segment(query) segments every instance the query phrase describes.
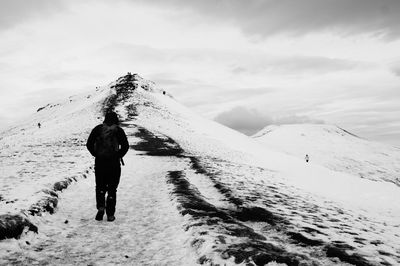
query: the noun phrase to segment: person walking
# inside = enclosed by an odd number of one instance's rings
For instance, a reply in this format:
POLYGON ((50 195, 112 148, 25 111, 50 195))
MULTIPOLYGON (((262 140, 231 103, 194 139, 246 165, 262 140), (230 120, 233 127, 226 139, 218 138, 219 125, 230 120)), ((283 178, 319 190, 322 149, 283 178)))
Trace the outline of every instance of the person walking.
POLYGON ((86 147, 95 158, 95 171, 96 193, 96 206, 98 211, 95 217, 95 220, 102 221, 105 211, 107 215, 107 221, 115 221, 116 194, 120 179, 121 171, 120 162, 123 162, 122 158, 127 152, 129 148, 129 144, 125 132, 119 125, 119 120, 117 114, 114 112, 108 112, 105 116, 104 122, 101 124, 96 126, 91 132, 87 141, 86 147))
POLYGON ((305 158, 305 159, 308 164, 309 160, 309 155, 307 154, 306 153, 305 158))

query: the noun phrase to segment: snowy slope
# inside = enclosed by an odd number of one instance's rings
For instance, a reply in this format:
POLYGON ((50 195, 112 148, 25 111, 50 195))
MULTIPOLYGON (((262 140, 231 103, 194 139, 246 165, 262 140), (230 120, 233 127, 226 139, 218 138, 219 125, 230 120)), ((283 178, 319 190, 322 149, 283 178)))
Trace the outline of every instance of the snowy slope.
MULTIPOLYGON (((104 101, 109 100, 111 95, 115 94, 114 86, 118 84, 118 80, 106 86, 97 88, 90 93, 86 93, 69 97, 61 102, 51 103, 38 109, 36 113, 24 121, 0 134, 0 170, 2 186, 0 188, 0 213, 13 213, 22 210, 31 212, 35 211, 33 205, 42 199, 48 197, 49 189, 53 190, 57 182, 80 178, 82 175, 86 175, 89 168, 92 164, 92 159, 88 156, 85 146, 87 137, 94 125, 101 123, 103 119, 104 101), (39 122, 42 128, 37 127, 39 122)), ((139 77, 141 86, 145 89, 151 87, 153 83, 149 81, 145 81, 139 77)))
POLYGON ((85 144, 84 139, 91 128, 92 124, 98 121, 98 109, 102 107, 98 104, 110 93, 108 88, 89 94, 72 96, 64 101, 48 105, 27 119, 16 126, 1 133, 0 140, 0 154, 1 160, 0 164, 2 185, 0 189, 0 213, 13 213, 21 210, 32 211, 32 206, 48 194, 48 189, 52 189, 55 183, 72 178, 79 178, 89 167, 91 162, 83 148, 85 144), (41 128, 38 127, 37 123, 41 123, 41 128))
POLYGON ((355 176, 372 180, 391 182, 400 186, 400 149, 380 143, 366 140, 358 137, 345 130, 333 125, 299 124, 294 125, 268 126, 253 136, 257 140, 269 148, 275 150, 283 152, 297 157, 303 159, 307 153, 310 157, 310 163, 322 165, 333 170, 348 173, 355 176))
MULTIPOLYGON (((258 142, 232 130, 198 116, 172 99, 159 94, 151 94, 141 91, 134 91, 130 97, 129 106, 133 102, 138 115, 135 118, 134 124, 145 128, 156 134, 167 136, 177 142, 188 155, 196 171, 204 174, 211 181, 208 185, 218 190, 214 191, 206 186, 201 193, 207 194, 207 198, 211 201, 215 198, 215 204, 227 209, 236 208, 241 211, 261 207, 263 211, 271 211, 279 217, 290 220, 289 228, 282 229, 278 226, 266 230, 265 225, 260 225, 257 219, 249 223, 254 230, 260 226, 265 231, 263 235, 274 235, 267 240, 272 242, 277 241, 277 246, 288 245, 289 250, 305 252, 282 239, 289 238, 283 234, 272 234, 277 230, 289 231, 294 235, 313 239, 320 238, 336 247, 343 245, 348 247, 347 252, 357 254, 348 261, 356 260, 359 252, 375 262, 399 261, 399 244, 400 199, 399 188, 389 183, 378 183, 367 180, 350 178, 349 174, 342 174, 317 165, 306 165, 303 160, 260 146, 258 142), (377 247, 369 242, 386 243, 377 247), (367 225, 371 230, 364 230, 367 225), (393 255, 386 256, 386 251, 393 255), (224 197, 220 199, 222 193, 224 197)), ((122 116, 128 111, 127 104, 123 104, 117 109, 122 116)), ((192 184, 199 181, 186 173, 185 177, 192 184)), ((322 244, 325 250, 329 244, 322 244)), ((324 259, 316 258, 324 263, 324 259)))
POLYGON ((27 260, 41 264, 48 258, 55 264, 92 264, 94 260, 102 264, 116 263, 161 265, 222 264, 232 265, 237 264, 260 265, 280 263, 290 265, 395 265, 400 263, 400 188, 392 183, 355 178, 351 174, 338 172, 317 164, 305 164, 304 159, 260 145, 258 141, 197 115, 162 92, 155 84, 136 75, 127 75, 89 95, 82 95, 54 106, 48 106, 17 127, 2 134, 0 142, 3 148, 1 169, 8 177, 7 181, 13 184, 0 192, 4 196, 2 213, 22 210, 27 219, 38 226, 39 233, 27 236, 33 244, 28 246, 17 240, 8 240, 0 242, 5 251, 1 263, 27 260), (106 226, 96 227, 87 206, 88 196, 81 192, 89 189, 90 184, 83 179, 78 181, 68 193, 58 193, 61 208, 55 215, 38 217, 26 212, 35 201, 32 197, 38 191, 51 188, 55 182, 88 170, 92 161, 83 144, 91 128, 95 127, 105 110, 116 110, 120 116, 131 145, 126 162, 128 167, 123 169, 125 183, 121 184, 116 227, 109 231, 106 226), (194 259, 186 261, 180 260, 187 252, 174 252, 173 259, 167 262, 165 257, 153 255, 173 252, 168 247, 183 248, 182 244, 192 250, 194 259), (116 242, 116 247, 105 258, 98 249, 108 244, 101 239, 109 237, 116 242), (71 226, 61 225, 64 215, 69 216, 71 226), (130 251, 134 253, 121 258, 119 250, 130 251), (174 241, 174 235, 178 235, 174 243, 159 245, 162 240, 174 241), (68 250, 72 260, 68 260, 62 250, 68 250), (36 125, 40 121, 44 126, 39 130, 36 125), (113 231, 122 231, 121 235, 113 235, 113 231), (30 167, 31 161, 34 157, 35 167, 30 167), (12 197, 18 201, 6 203, 12 197), (83 217, 76 217, 77 209, 83 217), (13 156, 18 151, 24 156, 13 156), (131 219, 139 212, 142 216, 131 219), (12 186, 19 186, 19 190, 13 190, 12 186), (69 233, 64 238, 64 229, 69 233))

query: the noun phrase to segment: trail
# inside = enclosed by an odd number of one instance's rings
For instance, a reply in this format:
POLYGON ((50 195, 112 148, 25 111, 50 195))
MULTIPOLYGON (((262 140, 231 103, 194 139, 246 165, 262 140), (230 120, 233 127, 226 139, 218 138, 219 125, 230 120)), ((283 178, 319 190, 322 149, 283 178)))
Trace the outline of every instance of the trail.
POLYGON ((9 253, 5 254, 0 260, 0 264, 47 265, 105 265, 116 264, 139 265, 192 265, 196 263, 183 228, 184 219, 177 211, 170 198, 167 184, 165 178, 168 171, 182 169, 183 164, 173 157, 161 157, 143 156, 136 153, 132 148, 125 158, 125 165, 122 169, 122 174, 117 196, 117 205, 116 220, 112 222, 94 220, 96 210, 95 205, 94 174, 88 178, 76 183, 62 193, 58 210, 54 215, 48 215, 38 218, 40 226, 39 235, 32 235, 24 241, 8 240, 9 253), (18 245, 17 252, 14 245, 18 245))

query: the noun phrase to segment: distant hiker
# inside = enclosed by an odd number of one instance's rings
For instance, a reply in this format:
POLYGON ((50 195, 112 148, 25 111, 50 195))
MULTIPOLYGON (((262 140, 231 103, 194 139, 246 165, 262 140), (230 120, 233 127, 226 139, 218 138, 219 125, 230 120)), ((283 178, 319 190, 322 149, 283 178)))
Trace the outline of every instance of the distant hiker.
POLYGON ((39 129, 41 128, 41 123, 40 122, 37 124, 39 129))
POLYGON ((103 219, 104 213, 106 211, 108 221, 115 221, 116 192, 120 180, 121 170, 120 161, 123 162, 122 158, 127 152, 129 148, 129 144, 124 130, 118 126, 119 122, 118 115, 114 112, 110 112, 105 115, 105 118, 103 124, 97 125, 92 131, 87 141, 86 147, 95 158, 95 169, 96 191, 96 206, 98 211, 96 215, 95 219, 99 221, 103 219), (104 199, 107 192, 107 200, 104 199))
POLYGON ((307 153, 305 156, 306 163, 307 162, 309 162, 309 157, 307 153))

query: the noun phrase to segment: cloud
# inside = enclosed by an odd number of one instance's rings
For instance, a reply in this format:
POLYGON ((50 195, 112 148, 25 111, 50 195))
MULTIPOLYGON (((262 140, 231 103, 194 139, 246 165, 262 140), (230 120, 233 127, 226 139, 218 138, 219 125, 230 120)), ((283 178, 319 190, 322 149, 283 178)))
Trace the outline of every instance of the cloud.
POLYGON ((248 69, 244 67, 237 66, 235 67, 230 71, 234 74, 236 74, 234 75, 245 73, 250 71, 248 69))
POLYGON ((233 99, 243 99, 243 97, 247 97, 258 96, 265 94, 267 94, 278 90, 277 88, 263 87, 259 87, 255 88, 247 88, 233 89, 229 89, 229 91, 217 92, 218 96, 230 97, 233 99))
POLYGON ((103 76, 101 74, 87 70, 73 70, 71 71, 65 71, 53 72, 46 74, 39 78, 41 82, 42 81, 47 83, 52 82, 62 82, 68 80, 81 79, 79 80, 91 78, 94 79, 99 79, 103 76))
POLYGON ((390 69, 393 74, 400 77, 400 62, 393 64, 390 69))
POLYGON ((157 1, 145 1, 157 5, 165 5, 174 9, 178 9, 197 13, 201 16, 206 16, 205 21, 212 19, 236 24, 247 34, 265 37, 282 33, 293 35, 301 35, 313 32, 327 30, 349 35, 366 33, 379 34, 387 38, 400 38, 400 1, 396 0, 304 0, 300 1, 294 0, 250 0, 246 1, 240 0, 221 1, 209 0, 159 0, 157 1))
POLYGON ((278 125, 283 124, 291 124, 312 123, 316 123, 320 124, 325 122, 317 119, 312 119, 306 116, 302 116, 294 115, 281 117, 277 118, 273 118, 269 116, 262 113, 255 109, 250 109, 241 106, 237 106, 228 111, 223 112, 216 116, 214 120, 224 125, 243 133, 247 135, 252 135, 254 134, 268 125, 274 124, 278 125))
POLYGON ((272 56, 262 56, 257 59, 246 62, 244 62, 242 66, 235 66, 230 70, 234 75, 247 74, 259 74, 263 72, 272 72, 272 73, 289 75, 296 74, 324 74, 332 72, 344 71, 354 69, 360 66, 365 66, 366 63, 342 59, 324 57, 320 56, 289 56, 291 57, 284 56, 280 57, 272 56))
POLYGON ((315 124, 322 124, 326 123, 322 120, 320 119, 313 119, 307 116, 293 115, 289 116, 286 116, 278 118, 274 120, 274 124, 278 125, 287 124, 304 124, 308 123, 315 124))
POLYGON ((400 67, 399 67, 392 69, 392 71, 396 76, 400 76, 400 67))
POLYGON ((241 132, 245 134, 250 135, 255 133, 267 125, 272 123, 273 119, 267 116, 260 113, 256 110, 252 109, 248 109, 244 107, 235 107, 235 108, 217 115, 214 120, 224 125, 241 132))
POLYGON ((60 0, 37 0, 33 1, 17 0, 2 0, 0 3, 0 30, 11 28, 16 25, 27 21, 32 18, 37 17, 46 18, 50 15, 56 14, 66 8, 65 3, 60 0))
POLYGON ((157 84, 163 86, 168 86, 175 85, 175 86, 184 84, 185 83, 180 80, 169 78, 157 78, 154 74, 154 78, 150 77, 150 80, 154 81, 157 84))
POLYGON ((8 63, 1 62, 0 60, 0 70, 3 71, 1 70, 6 70, 11 67, 10 66, 8 63))
MULTIPOLYGON (((346 71, 370 66, 365 62, 320 56, 283 56, 243 51, 236 51, 207 48, 182 48, 178 49, 166 48, 162 49, 149 46, 126 43, 114 42, 100 49, 97 53, 115 60, 128 60, 134 62, 150 62, 154 65, 159 66, 169 65, 171 70, 177 65, 181 66, 184 65, 186 69, 191 68, 193 73, 198 66, 200 71, 205 71, 199 67, 206 65, 212 65, 215 71, 219 68, 227 70, 233 75, 256 75, 268 73, 283 75, 305 75, 326 74, 334 72, 346 71)), ((172 84, 177 81, 169 80, 165 82, 172 84)), ((159 71, 167 71, 161 69, 159 71)), ((155 75, 151 75, 157 79, 155 75)), ((168 75, 173 75, 172 72, 168 75)), ((167 76, 166 79, 171 79, 167 76)))
POLYGON ((201 104, 209 104, 218 105, 240 101, 244 101, 249 100, 256 97, 257 98, 262 97, 276 90, 275 88, 262 87, 258 88, 241 88, 237 89, 229 88, 223 88, 203 83, 201 83, 194 85, 196 84, 185 85, 184 89, 190 88, 189 102, 185 102, 185 104, 191 104, 194 102, 201 104), (200 97, 193 97, 193 92, 198 91, 200 97))
POLYGON ((346 70, 351 69, 357 66, 357 63, 349 60, 338 59, 334 59, 325 57, 309 56, 294 56, 296 57, 291 57, 279 59, 273 62, 273 67, 277 68, 281 71, 286 72, 296 72, 300 71, 305 72, 314 72, 324 73, 329 72, 346 70))
POLYGON ((186 83, 178 77, 175 73, 171 73, 167 71, 162 71, 164 72, 157 72, 151 73, 146 77, 156 83, 158 86, 163 87, 176 87, 185 86, 186 83))

